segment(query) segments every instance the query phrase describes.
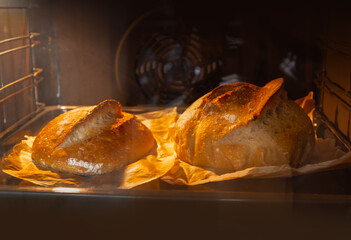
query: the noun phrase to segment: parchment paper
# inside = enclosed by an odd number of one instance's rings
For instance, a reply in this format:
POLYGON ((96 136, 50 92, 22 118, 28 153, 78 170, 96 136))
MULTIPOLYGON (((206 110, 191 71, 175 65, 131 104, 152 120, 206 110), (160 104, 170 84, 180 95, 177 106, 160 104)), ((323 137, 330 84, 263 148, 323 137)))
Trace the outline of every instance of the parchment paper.
MULTIPOLYGON (((293 168, 288 164, 277 166, 254 167, 234 172, 225 172, 214 169, 205 169, 197 166, 193 166, 177 158, 174 165, 170 171, 162 177, 163 180, 171 184, 188 185, 194 185, 220 181, 229 180, 240 178, 266 178, 289 177, 305 174, 342 168, 351 166, 351 152, 346 153, 341 151, 339 147, 335 146, 335 140, 331 139, 316 138, 316 140, 313 151, 309 160, 305 165, 299 168, 293 168)), ((313 92, 310 92, 308 95, 294 101, 300 105, 313 122, 313 112, 315 108, 315 102, 313 98, 313 92)))
MULTIPOLYGON (((42 169, 35 165, 31 159, 31 148, 34 137, 28 137, 19 144, 14 147, 13 153, 3 160, 3 171, 8 174, 21 179, 43 186, 50 186, 63 185, 84 187, 95 186, 113 186, 117 188, 128 189, 159 178, 171 184, 194 185, 240 178, 268 178, 287 177, 347 167, 351 166, 351 152, 346 153, 342 151, 336 146, 333 139, 325 139, 317 138, 313 152, 309 162, 301 168, 291 168, 288 164, 277 166, 254 167, 234 172, 225 172, 214 169, 205 169, 197 166, 193 166, 178 159, 174 150, 174 143, 172 139, 172 133, 174 125, 178 117, 177 108, 169 108, 164 110, 138 115, 136 116, 152 131, 157 143, 157 148, 155 152, 146 156, 138 161, 127 166, 119 171, 107 174, 90 177, 84 177, 76 175, 60 173, 42 169)), ((306 98, 297 100, 297 101, 310 117, 312 117, 313 105, 313 95, 309 94, 306 98)))
POLYGON ((38 185, 45 186, 97 187, 112 186, 122 189, 129 189, 159 178, 169 171, 173 167, 175 159, 175 155, 170 144, 169 128, 174 124, 178 115, 175 108, 167 109, 160 112, 154 112, 137 116, 146 126, 150 128, 157 143, 157 148, 148 155, 134 163, 130 164, 124 168, 114 172, 106 174, 87 177, 77 175, 58 172, 42 168, 33 163, 31 156, 31 148, 35 137, 29 136, 20 143, 14 147, 13 152, 6 158, 2 162, 4 172, 17 178, 25 180, 38 185))
POLYGON ((171 184, 186 185, 194 185, 203 184, 209 182, 215 182, 240 178, 266 178, 289 177, 305 174, 342 168, 351 166, 351 152, 346 153, 342 151, 337 147, 335 147, 335 141, 331 139, 316 139, 316 142, 311 159, 309 164, 307 164, 300 168, 293 168, 286 164, 278 166, 274 166, 254 167, 234 172, 225 172, 213 169, 206 169, 188 164, 189 163, 184 162, 177 158, 173 167, 169 172, 162 177, 163 180, 171 184))

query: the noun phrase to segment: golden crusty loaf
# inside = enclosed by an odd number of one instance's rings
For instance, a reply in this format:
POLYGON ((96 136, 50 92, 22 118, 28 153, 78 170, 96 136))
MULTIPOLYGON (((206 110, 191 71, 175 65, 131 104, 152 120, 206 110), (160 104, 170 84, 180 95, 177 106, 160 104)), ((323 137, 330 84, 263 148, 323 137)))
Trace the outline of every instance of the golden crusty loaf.
POLYGON ((46 125, 35 138, 32 149, 32 159, 38 164, 55 170, 82 175, 90 175, 107 173, 122 167, 137 160, 148 153, 153 148, 155 141, 149 129, 136 119, 134 115, 125 112, 121 112, 121 107, 120 103, 114 100, 107 100, 95 106, 87 107, 82 107, 69 111, 58 116, 46 125))
POLYGON ((314 144, 314 130, 311 121, 302 109, 295 103, 287 99, 286 95, 282 88, 283 79, 277 79, 270 82, 263 87, 259 87, 248 83, 237 83, 220 86, 197 100, 179 117, 175 129, 175 148, 179 158, 184 161, 193 165, 229 171, 236 171, 252 167, 279 165, 288 163, 295 168, 301 165, 307 158, 314 144))

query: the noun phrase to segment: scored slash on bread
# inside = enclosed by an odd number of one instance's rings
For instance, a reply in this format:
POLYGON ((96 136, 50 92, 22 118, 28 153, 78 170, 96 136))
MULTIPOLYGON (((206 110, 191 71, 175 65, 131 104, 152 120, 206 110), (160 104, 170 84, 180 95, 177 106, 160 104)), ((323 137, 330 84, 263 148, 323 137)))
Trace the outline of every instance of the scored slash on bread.
POLYGON ((121 112, 121 105, 119 102, 111 100, 106 100, 94 107, 88 107, 86 115, 83 115, 79 120, 79 118, 75 121, 68 123, 74 127, 70 128, 66 128, 67 130, 61 134, 63 139, 62 138, 62 142, 55 148, 65 148, 69 146, 73 145, 97 135, 110 127, 115 122, 116 118, 120 118, 123 116, 121 112))
POLYGON ((249 121, 258 117, 265 106, 272 96, 279 93, 283 86, 283 79, 279 78, 268 83, 263 87, 259 87, 254 85, 249 85, 245 83, 240 83, 221 86, 217 87, 207 95, 203 96, 203 101, 201 106, 203 109, 203 115, 208 115, 217 114, 220 112, 226 115, 228 113, 235 112, 236 120, 236 127, 242 125, 246 125, 249 121), (234 101, 236 105, 232 105, 234 101))

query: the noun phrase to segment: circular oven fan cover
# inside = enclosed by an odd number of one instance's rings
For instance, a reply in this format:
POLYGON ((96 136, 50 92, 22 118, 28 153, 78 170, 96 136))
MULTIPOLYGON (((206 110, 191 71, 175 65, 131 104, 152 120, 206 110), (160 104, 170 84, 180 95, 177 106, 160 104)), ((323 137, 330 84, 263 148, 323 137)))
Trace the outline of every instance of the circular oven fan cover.
POLYGON ((221 49, 218 49, 220 39, 207 34, 203 34, 201 29, 206 29, 206 26, 188 24, 183 18, 172 13, 172 11, 152 11, 136 19, 130 26, 124 34, 117 50, 116 59, 116 79, 121 92, 131 94, 128 100, 132 102, 138 98, 136 88, 143 94, 146 103, 157 104, 178 105, 189 104, 205 93, 217 86, 220 79, 222 62, 221 57, 221 49))

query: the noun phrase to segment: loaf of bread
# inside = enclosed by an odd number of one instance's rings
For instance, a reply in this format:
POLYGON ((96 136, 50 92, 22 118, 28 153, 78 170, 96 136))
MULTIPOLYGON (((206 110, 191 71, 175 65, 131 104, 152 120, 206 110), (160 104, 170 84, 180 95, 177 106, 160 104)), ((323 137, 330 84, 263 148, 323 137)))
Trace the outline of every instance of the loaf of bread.
POLYGON ((270 82, 263 87, 259 87, 248 83, 237 83, 220 86, 197 100, 179 117, 175 127, 175 149, 179 158, 190 164, 206 168, 230 171, 237 171, 252 167, 269 166, 275 166, 287 163, 294 167, 301 166, 308 158, 315 141, 313 125, 311 121, 300 106, 287 99, 286 93, 283 89, 283 79, 277 79, 270 82))
POLYGON ((153 148, 155 141, 150 130, 139 121, 130 113, 122 112, 120 103, 114 100, 107 100, 95 106, 78 108, 64 113, 55 118, 44 127, 35 138, 32 148, 32 158, 35 163, 47 168, 64 172, 82 175, 89 175, 102 174, 116 170, 126 165, 136 161, 148 153, 153 148))

